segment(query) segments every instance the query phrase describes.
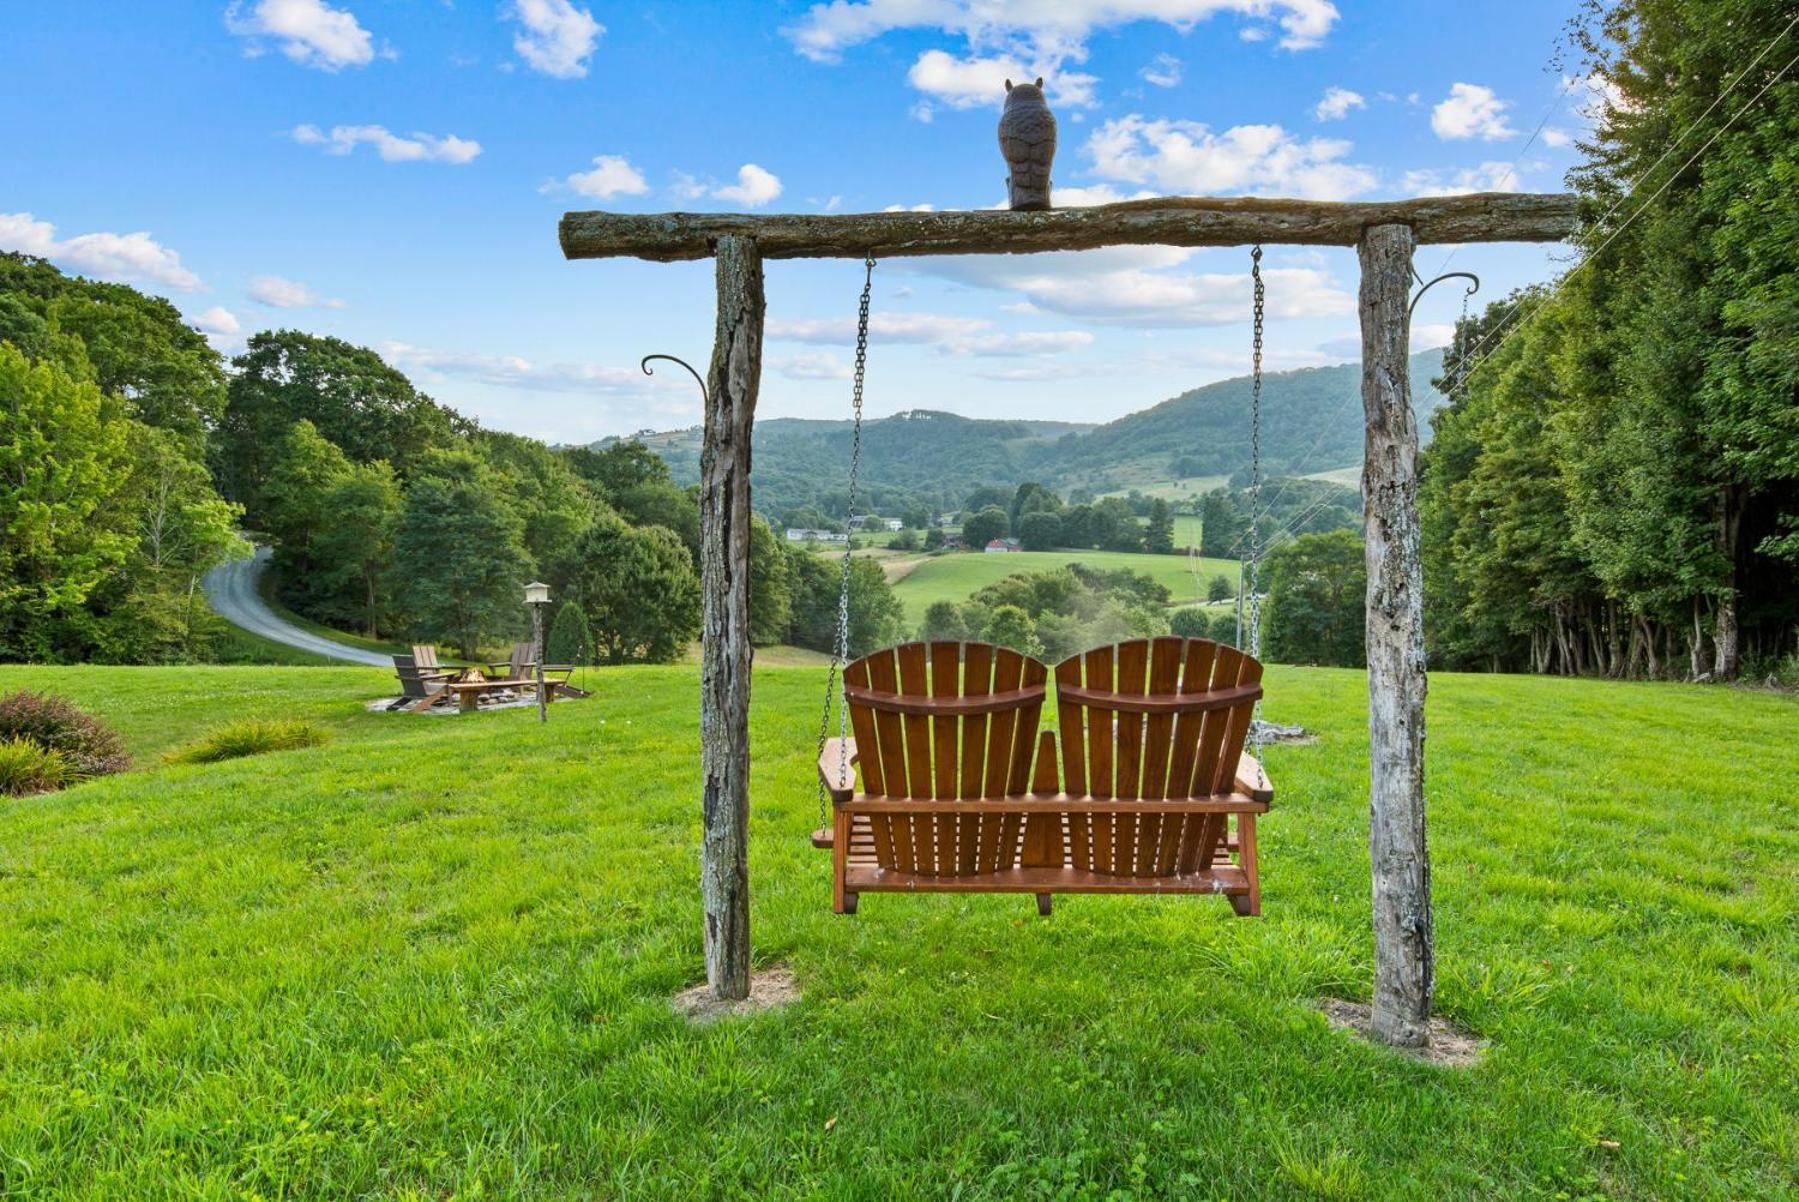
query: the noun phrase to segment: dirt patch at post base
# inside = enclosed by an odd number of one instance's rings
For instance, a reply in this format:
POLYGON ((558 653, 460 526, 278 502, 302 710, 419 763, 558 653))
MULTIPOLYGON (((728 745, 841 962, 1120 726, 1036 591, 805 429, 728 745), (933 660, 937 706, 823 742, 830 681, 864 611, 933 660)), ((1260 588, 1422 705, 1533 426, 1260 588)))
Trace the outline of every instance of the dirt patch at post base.
POLYGON ((724 1017, 752 1015, 790 1004, 801 997, 797 982, 788 966, 776 965, 751 974, 749 998, 725 1001, 715 997, 709 984, 701 982, 674 996, 672 1003, 676 1011, 696 1024, 703 1025, 724 1017))
POLYGON ((1438 1067, 1451 1068, 1469 1068, 1479 1063, 1485 1054, 1485 1043, 1440 1017, 1430 1019, 1430 1043, 1422 1048, 1404 1048, 1392 1047, 1373 1038, 1371 1034, 1371 1007, 1367 1004, 1336 999, 1323 999, 1318 1004, 1331 1026, 1370 1044, 1438 1067))

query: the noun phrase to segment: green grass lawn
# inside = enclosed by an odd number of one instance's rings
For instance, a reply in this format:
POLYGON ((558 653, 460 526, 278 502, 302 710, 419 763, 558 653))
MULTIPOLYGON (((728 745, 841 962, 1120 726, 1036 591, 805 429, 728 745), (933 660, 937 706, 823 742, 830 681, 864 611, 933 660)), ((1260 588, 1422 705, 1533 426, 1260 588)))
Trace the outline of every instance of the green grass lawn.
POLYGON ((1280 799, 1262 826, 1265 918, 1240 921, 1215 899, 1072 897, 1040 920, 1029 898, 865 895, 857 917, 829 913, 828 863, 808 845, 820 669, 765 668, 754 682, 751 866, 758 962, 790 964, 805 996, 786 1010, 690 1029, 666 999, 703 976, 698 889, 697 672, 690 666, 590 672, 594 698, 552 707, 437 719, 366 713, 360 703, 389 686, 380 669, 7 668, 0 681, 64 692, 116 722, 141 762, 239 716, 309 717, 334 733, 328 746, 206 766, 154 767, 56 795, 0 801, 0 1195, 114 1197, 1200 1198, 1780 1198, 1799 1180, 1798 702, 1792 697, 1696 687, 1441 675, 1432 680, 1430 754, 1440 1011, 1490 1041, 1485 1062, 1470 1070, 1435 1070, 1333 1033, 1313 1006, 1324 995, 1366 999, 1371 975, 1362 676, 1348 671, 1271 669, 1267 717, 1317 730, 1319 742, 1269 752, 1280 799))
POLYGON ((1176 478, 1163 478, 1134 485, 1129 488, 1116 490, 1102 495, 1125 497, 1133 490, 1153 498, 1158 497, 1172 501, 1183 501, 1196 499, 1208 492, 1226 485, 1229 480, 1229 475, 1210 475, 1176 478))
MULTIPOLYGON (((1020 552, 990 555, 976 552, 953 553, 927 558, 895 582, 894 589, 905 610, 909 630, 917 625, 929 605, 939 600, 964 601, 979 589, 1015 573, 1042 571, 1077 562, 1105 570, 1125 569, 1148 574, 1169 588, 1175 603, 1190 603, 1196 596, 1193 568, 1185 556, 1078 550, 1043 552, 1020 552)), ((1234 560, 1198 559, 1199 580, 1198 596, 1213 575, 1224 574, 1234 582, 1238 566, 1234 560)))

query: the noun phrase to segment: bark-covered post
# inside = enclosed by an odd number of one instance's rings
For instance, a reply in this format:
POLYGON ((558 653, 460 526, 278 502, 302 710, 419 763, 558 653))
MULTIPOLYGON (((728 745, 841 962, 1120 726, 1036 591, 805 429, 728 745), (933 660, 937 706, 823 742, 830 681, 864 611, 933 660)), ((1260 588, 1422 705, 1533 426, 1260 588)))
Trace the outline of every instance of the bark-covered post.
POLYGON ((1428 1043, 1434 981, 1433 927, 1424 796, 1424 709, 1426 688, 1416 464, 1418 437, 1410 402, 1408 367, 1413 231, 1407 224, 1380 224, 1367 229, 1358 247, 1361 275, 1362 388, 1366 425, 1363 485, 1366 523, 1367 608, 1366 613, 1371 778, 1370 837, 1376 962, 1371 1025, 1376 1037, 1394 1046, 1419 1047, 1428 1043))
POLYGON ((716 246, 717 327, 708 376, 701 470, 701 568, 703 595, 701 737, 703 828, 701 878, 707 979, 720 1000, 740 1000, 749 996, 750 940, 747 858, 750 675, 749 586, 751 431, 759 388, 765 300, 761 259, 754 238, 726 236, 716 246))

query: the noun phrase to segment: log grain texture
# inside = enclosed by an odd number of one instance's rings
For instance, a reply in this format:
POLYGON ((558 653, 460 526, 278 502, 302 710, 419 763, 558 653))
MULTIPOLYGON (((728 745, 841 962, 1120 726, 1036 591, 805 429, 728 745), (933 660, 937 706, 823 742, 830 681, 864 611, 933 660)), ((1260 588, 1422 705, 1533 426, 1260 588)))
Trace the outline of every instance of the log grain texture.
POLYGON ((1418 1047, 1427 1043, 1434 985, 1434 943, 1429 860, 1425 826, 1424 761, 1426 677, 1416 465, 1418 441, 1408 382, 1409 324, 1407 313, 1412 283, 1413 232, 1402 224, 1372 228, 1359 248, 1362 387, 1366 424, 1364 480, 1367 589, 1366 619, 1371 777, 1370 840, 1376 962, 1371 1024, 1375 1037, 1395 1046, 1418 1047))
POLYGON ((1348 203, 1268 198, 1162 198, 1039 212, 1001 210, 767 215, 691 213, 624 214, 595 211, 567 212, 560 223, 561 248, 568 259, 632 257, 656 261, 694 260, 710 256, 725 238, 754 238, 763 259, 842 257, 1052 252, 1137 243, 1193 247, 1271 243, 1355 246, 1376 225, 1409 226, 1416 243, 1551 242, 1568 239, 1577 229, 1576 198, 1566 194, 1484 193, 1383 202, 1348 203))
POLYGON ((701 469, 702 680, 701 749, 703 827, 701 877, 707 980, 719 1000, 738 1000, 750 996, 749 884, 747 867, 750 673, 749 580, 751 433, 760 380, 765 298, 762 264, 753 239, 721 238, 716 255, 717 325, 708 376, 701 469))

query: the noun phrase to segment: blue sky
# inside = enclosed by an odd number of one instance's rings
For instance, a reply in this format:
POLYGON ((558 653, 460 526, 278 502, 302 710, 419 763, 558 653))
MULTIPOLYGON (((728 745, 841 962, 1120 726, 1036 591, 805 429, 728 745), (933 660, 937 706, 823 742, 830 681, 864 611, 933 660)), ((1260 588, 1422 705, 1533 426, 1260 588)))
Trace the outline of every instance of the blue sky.
MULTIPOLYGON (((566 442, 699 420, 692 381, 637 373, 642 354, 667 351, 703 364, 712 337, 711 265, 563 261, 555 240, 564 209, 802 211, 988 207, 1005 196, 994 132, 1005 77, 1045 75, 1061 138, 1053 176, 1060 206, 1147 194, 1256 194, 1363 200, 1448 190, 1560 190, 1589 96, 1550 66, 1572 0, 1487 3, 1321 0, 839 0, 835 3, 605 3, 594 0, 178 0, 159 3, 16 2, 0 14, 0 104, 15 116, 0 139, 0 247, 45 255, 65 268, 165 294, 228 352, 256 329, 290 326, 372 345, 439 399, 493 426, 566 442)), ((925 406, 980 416, 1105 420, 1248 368, 1248 251, 1123 248, 1073 255, 892 261, 877 268, 867 407, 876 415, 925 406)), ((762 416, 845 417, 858 263, 773 262, 762 416)), ((1269 361, 1275 368, 1339 362, 1355 357, 1353 253, 1269 247, 1269 361)), ((1488 245, 1455 251, 1453 267, 1481 273, 1487 298, 1554 273, 1565 249, 1488 245)), ((1420 306, 1416 342, 1444 342, 1460 293, 1445 285, 1420 306)), ((1450 249, 1424 247, 1417 266, 1431 275, 1450 249)))

